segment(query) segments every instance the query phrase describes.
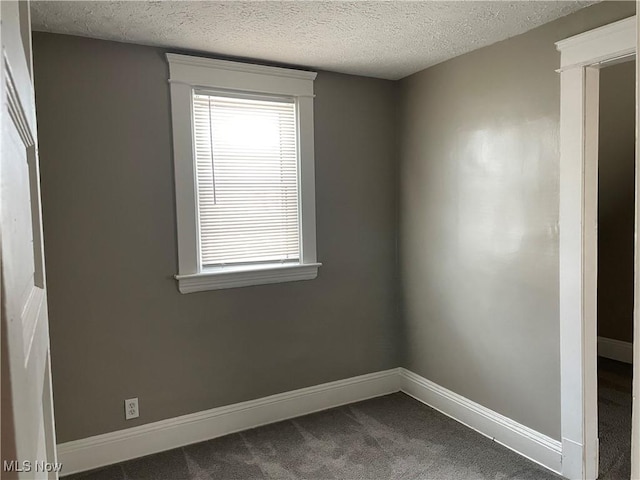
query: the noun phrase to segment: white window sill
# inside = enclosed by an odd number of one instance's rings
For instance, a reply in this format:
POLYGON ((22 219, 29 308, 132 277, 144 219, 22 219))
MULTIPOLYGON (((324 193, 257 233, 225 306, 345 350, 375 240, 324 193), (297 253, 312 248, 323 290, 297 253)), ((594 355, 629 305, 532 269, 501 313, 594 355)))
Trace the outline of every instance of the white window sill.
POLYGON ((176 275, 180 292, 184 294, 203 291, 250 286, 295 281, 316 279, 318 268, 323 264, 319 263, 305 264, 279 264, 275 264, 213 268, 194 274, 176 275))

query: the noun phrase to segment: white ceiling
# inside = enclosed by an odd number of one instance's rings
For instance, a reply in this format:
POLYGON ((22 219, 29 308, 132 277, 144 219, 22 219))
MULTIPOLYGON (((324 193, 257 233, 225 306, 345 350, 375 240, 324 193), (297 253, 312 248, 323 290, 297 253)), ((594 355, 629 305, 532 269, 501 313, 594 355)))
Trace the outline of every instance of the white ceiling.
POLYGON ((299 1, 292 1, 62 1, 36 1, 32 3, 32 21, 35 30, 77 35, 133 43, 192 50, 227 56, 233 56, 388 79, 398 79, 448 59, 524 32, 589 5, 595 1, 453 1, 299 1))

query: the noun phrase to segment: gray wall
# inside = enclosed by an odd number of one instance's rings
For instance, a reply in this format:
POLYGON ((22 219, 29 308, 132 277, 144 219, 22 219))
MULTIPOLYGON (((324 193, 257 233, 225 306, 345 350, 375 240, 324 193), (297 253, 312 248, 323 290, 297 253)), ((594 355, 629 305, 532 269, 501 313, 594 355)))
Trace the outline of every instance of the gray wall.
POLYGON ((206 409, 398 366, 396 233, 397 85, 392 82, 321 72, 316 80, 315 123, 318 258, 322 263, 317 280, 181 295, 173 278, 177 264, 168 72, 163 50, 76 37, 36 33, 34 39, 34 63, 38 118, 51 331, 53 378, 58 439, 59 443, 206 409), (123 399, 139 396, 141 416, 136 420, 124 422, 123 399))
POLYGON ((633 283, 634 247, 633 243, 634 233, 635 97, 635 62, 628 62, 601 69, 600 78, 599 175, 598 276, 598 335, 628 342, 633 342, 633 311, 634 293, 633 283))
POLYGON ((558 292, 559 76, 554 70, 560 65, 555 41, 634 14, 635 2, 606 2, 588 8, 524 34, 440 64, 403 80, 400 179, 400 255, 405 344, 404 366, 421 375, 468 398, 554 438, 560 439, 559 296, 558 292))

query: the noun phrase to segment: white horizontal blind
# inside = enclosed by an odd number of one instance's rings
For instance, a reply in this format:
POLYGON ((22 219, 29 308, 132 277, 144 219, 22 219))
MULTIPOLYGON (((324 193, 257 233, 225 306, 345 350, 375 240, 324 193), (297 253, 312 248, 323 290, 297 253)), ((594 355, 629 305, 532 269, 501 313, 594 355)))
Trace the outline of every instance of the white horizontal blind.
POLYGON ((300 254, 297 165, 296 110, 292 99, 271 99, 229 96, 196 91, 193 97, 195 146, 201 262, 203 266, 266 262, 297 261, 300 254))

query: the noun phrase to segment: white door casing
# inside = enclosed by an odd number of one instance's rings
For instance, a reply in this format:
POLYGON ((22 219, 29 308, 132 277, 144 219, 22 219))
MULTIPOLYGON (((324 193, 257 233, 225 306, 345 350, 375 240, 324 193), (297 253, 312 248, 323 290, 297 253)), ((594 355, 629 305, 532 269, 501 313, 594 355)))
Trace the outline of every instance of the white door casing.
MULTIPOLYGON (((572 479, 596 479, 598 474, 597 353, 597 254, 598 136, 599 68, 604 64, 634 55, 636 51, 636 16, 560 41, 556 45, 561 54, 560 197, 560 304, 561 362, 561 428, 563 457, 562 475, 572 479)), ((635 270, 638 275, 637 260, 635 270)))
POLYGON ((0 316, 2 323, 2 361, 9 364, 3 366, 3 419, 10 419, 13 428, 2 430, 2 469, 6 467, 5 462, 18 461, 1 473, 3 478, 36 479, 56 479, 58 475, 41 462, 55 463, 56 459, 50 365, 47 303, 42 232, 35 104, 32 76, 29 6, 28 2, 4 1, 0 3, 2 57, 0 67, 1 78, 2 109, 0 113, 0 236, 1 274, 0 316))

